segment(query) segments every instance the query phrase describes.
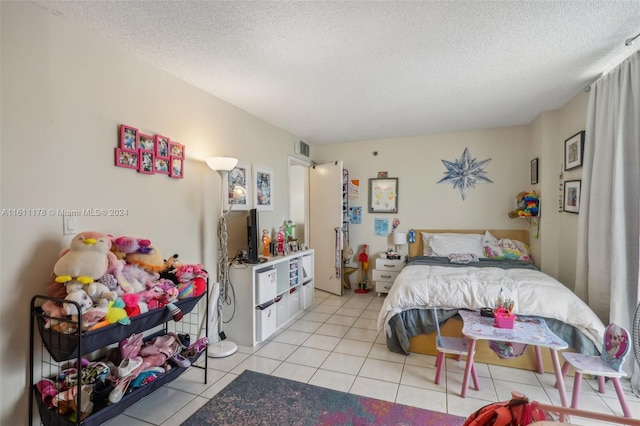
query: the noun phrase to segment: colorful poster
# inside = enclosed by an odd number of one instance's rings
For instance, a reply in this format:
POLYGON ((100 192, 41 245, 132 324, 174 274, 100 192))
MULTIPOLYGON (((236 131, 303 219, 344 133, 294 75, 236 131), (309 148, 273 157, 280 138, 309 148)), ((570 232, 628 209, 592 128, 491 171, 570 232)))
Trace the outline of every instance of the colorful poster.
POLYGON ((347 190, 349 199, 359 199, 359 180, 349 180, 348 182, 348 186, 347 190))
POLYGON ((380 219, 376 218, 375 221, 375 235, 378 236, 387 236, 389 233, 389 223, 387 219, 380 219))
POLYGON ((352 224, 361 224, 362 222, 362 207, 349 207, 349 223, 352 224))

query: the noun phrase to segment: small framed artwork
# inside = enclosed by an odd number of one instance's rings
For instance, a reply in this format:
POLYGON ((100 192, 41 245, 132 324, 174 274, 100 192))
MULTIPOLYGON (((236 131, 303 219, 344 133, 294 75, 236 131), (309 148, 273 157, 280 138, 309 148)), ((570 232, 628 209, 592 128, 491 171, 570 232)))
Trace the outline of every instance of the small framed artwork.
POLYGON ((138 147, 138 129, 125 125, 120 125, 120 149, 128 151, 136 151, 138 147))
POLYGON ((155 173, 162 174, 169 174, 169 168, 170 159, 166 158, 160 158, 156 156, 154 156, 154 169, 155 173))
POLYGON ((169 153, 171 157, 179 157, 184 158, 185 156, 185 146, 177 142, 170 141, 169 144, 169 153))
POLYGON ((581 131, 572 136, 565 141, 564 150, 565 163, 564 170, 566 171, 577 168, 582 166, 583 156, 584 143, 585 139, 585 131, 581 131))
POLYGON ((138 172, 146 174, 154 174, 154 152, 151 150, 145 150, 139 149, 139 153, 138 172))
POLYGON ((170 158, 170 169, 169 176, 173 178, 180 179, 184 178, 184 159, 180 157, 172 156, 170 158))
POLYGON ((256 210, 268 211, 272 211, 274 207, 273 202, 273 171, 267 168, 255 166, 254 181, 254 202, 256 210))
POLYGON ((159 135, 155 135, 154 140, 155 153, 155 157, 158 158, 169 159, 169 147, 170 139, 167 137, 159 135))
POLYGON ((369 213, 398 213, 398 178, 369 178, 369 213))
POLYGON ((580 205, 581 184, 581 180, 573 180, 569 181, 564 181, 564 198, 563 211, 571 213, 579 213, 580 205))
POLYGON ((139 133, 138 138, 138 149, 148 151, 154 151, 155 147, 155 140, 154 136, 139 133))
POLYGON ((244 211, 249 210, 252 206, 252 189, 250 184, 251 182, 251 164, 243 161, 238 161, 236 167, 228 172, 224 177, 223 187, 228 189, 228 198, 224 204, 224 210, 228 210, 231 205, 231 210, 236 211, 244 211))
POLYGON ((538 182, 538 158, 534 158, 531 162, 530 169, 530 183, 533 184, 537 184, 538 182))
POLYGON ((119 148, 115 148, 115 165, 119 167, 129 168, 134 169, 138 169, 138 160, 139 156, 138 151, 132 151, 126 150, 119 148))

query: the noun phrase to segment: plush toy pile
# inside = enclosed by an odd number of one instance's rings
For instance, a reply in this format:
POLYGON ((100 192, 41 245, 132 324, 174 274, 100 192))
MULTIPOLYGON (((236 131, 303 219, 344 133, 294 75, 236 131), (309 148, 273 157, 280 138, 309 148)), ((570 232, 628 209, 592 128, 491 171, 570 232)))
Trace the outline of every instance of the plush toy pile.
POLYGON ((157 248, 153 247, 150 240, 130 237, 115 237, 97 232, 83 232, 74 237, 69 248, 63 250, 53 269, 53 274, 47 288, 48 295, 69 302, 60 304, 48 301, 41 306, 46 315, 55 319, 49 320, 46 326, 63 333, 74 333, 73 322, 58 320, 67 318, 76 321, 81 315, 83 331, 96 329, 113 323, 130 324, 130 318, 153 309, 169 308, 175 321, 182 319, 182 312, 174 303, 175 301, 204 294, 208 275, 201 264, 180 264, 177 254, 165 260, 157 248))
POLYGON ((535 191, 529 192, 524 191, 519 193, 517 197, 517 205, 515 209, 508 213, 508 216, 513 219, 519 217, 534 217, 538 216, 539 212, 539 197, 535 191))

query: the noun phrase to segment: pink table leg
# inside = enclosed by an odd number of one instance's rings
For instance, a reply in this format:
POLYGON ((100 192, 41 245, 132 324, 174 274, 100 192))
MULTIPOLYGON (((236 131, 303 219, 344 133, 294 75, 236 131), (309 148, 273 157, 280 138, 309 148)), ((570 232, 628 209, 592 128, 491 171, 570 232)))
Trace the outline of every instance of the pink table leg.
POLYGON ((544 368, 542 360, 541 350, 539 346, 534 346, 535 354, 536 356, 537 370, 539 374, 544 374, 544 368))
POLYGON ((567 399, 563 376, 559 361, 558 354, 556 350, 550 348, 550 353, 553 364, 555 374, 556 378, 556 385, 560 393, 561 403, 563 407, 568 407, 567 399))
POLYGON ((463 380, 461 392, 461 397, 465 398, 468 386, 470 376, 471 372, 474 362, 474 356, 476 343, 476 339, 469 339, 470 342, 468 350, 467 358, 463 380))

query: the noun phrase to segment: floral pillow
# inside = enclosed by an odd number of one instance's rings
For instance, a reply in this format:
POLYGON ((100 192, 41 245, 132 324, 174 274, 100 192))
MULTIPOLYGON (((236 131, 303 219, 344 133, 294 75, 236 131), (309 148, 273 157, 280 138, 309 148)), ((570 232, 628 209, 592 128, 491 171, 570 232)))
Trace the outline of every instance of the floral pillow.
POLYGON ((514 260, 518 260, 530 263, 533 263, 529 251, 529 247, 521 241, 512 240, 505 238, 499 240, 488 231, 486 231, 484 236, 482 239, 482 243, 484 250, 484 255, 488 258, 495 259, 514 260))

